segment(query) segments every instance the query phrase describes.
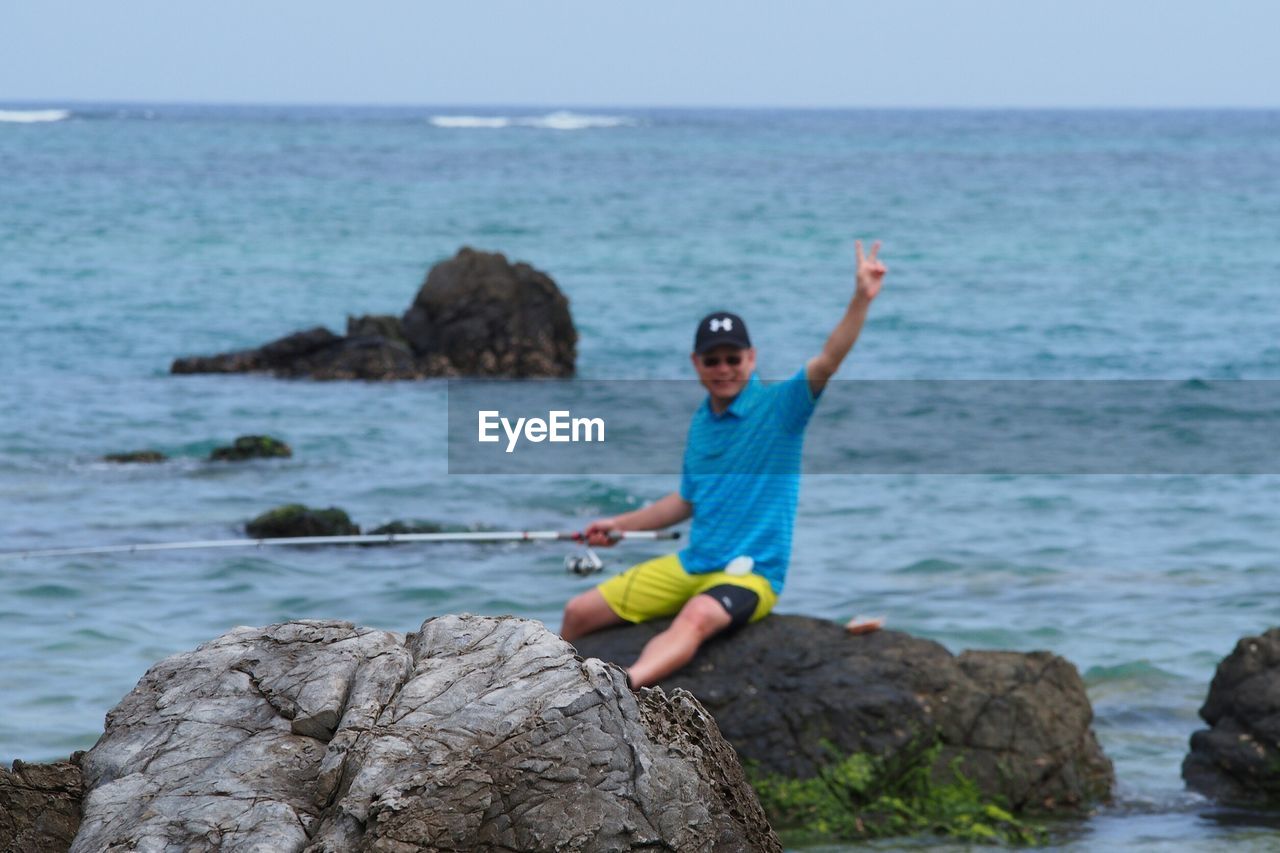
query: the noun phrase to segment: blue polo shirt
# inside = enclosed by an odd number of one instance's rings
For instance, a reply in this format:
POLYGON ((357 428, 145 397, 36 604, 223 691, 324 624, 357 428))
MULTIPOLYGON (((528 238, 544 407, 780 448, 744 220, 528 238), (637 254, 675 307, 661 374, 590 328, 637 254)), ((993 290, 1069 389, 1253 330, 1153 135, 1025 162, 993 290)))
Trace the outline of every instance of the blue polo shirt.
POLYGON ((709 396, 695 413, 690 424, 684 457, 680 496, 694 506, 689 545, 678 554, 686 572, 697 574, 723 570, 732 559, 748 555, 755 562, 752 571, 765 577, 776 593, 781 593, 788 567, 799 488, 804 431, 818 399, 810 391, 804 368, 786 381, 765 386, 754 374, 726 411, 718 415, 711 410, 709 396))

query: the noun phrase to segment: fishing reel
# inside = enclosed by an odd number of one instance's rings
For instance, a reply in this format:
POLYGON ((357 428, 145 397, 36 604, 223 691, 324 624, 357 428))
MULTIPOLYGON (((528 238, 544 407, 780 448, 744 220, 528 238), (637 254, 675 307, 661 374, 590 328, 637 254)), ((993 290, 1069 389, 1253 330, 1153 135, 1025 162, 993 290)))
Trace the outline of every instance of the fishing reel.
POLYGON ((602 571, 604 567, 604 561, 588 546, 583 553, 566 555, 565 560, 566 571, 579 576, 588 576, 602 571))

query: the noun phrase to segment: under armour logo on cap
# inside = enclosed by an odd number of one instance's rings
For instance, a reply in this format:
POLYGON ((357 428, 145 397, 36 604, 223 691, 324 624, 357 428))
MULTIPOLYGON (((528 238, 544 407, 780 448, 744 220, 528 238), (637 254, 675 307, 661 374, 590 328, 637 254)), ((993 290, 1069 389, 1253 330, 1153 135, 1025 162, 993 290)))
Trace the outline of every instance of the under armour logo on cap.
POLYGON ((747 350, 751 345, 746 325, 740 316, 727 311, 718 311, 704 317, 699 323, 695 338, 694 353, 704 353, 718 346, 725 345, 747 350))

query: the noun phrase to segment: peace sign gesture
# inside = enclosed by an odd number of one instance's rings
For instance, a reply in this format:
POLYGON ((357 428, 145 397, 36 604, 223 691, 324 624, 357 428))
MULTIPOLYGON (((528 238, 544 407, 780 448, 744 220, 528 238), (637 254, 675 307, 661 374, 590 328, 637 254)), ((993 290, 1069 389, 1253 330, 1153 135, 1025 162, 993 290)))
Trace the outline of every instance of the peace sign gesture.
POLYGON ((875 298, 880 291, 887 268, 877 257, 881 244, 878 240, 873 243, 869 253, 864 255, 863 246, 861 240, 855 240, 856 256, 856 294, 869 302, 875 298))

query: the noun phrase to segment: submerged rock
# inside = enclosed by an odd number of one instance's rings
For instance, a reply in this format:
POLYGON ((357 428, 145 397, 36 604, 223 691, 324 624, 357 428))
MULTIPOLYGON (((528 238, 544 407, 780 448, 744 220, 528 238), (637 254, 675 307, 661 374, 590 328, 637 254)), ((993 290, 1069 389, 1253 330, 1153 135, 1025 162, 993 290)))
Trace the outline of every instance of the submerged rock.
MULTIPOLYGON (((395 520, 379 526, 370 531, 370 535, 407 534, 427 534, 445 532, 445 526, 437 522, 409 520, 395 520)), ((452 531, 461 532, 464 528, 455 526, 452 531)))
POLYGON ((339 508, 313 509, 301 504, 289 504, 265 512, 246 524, 246 533, 254 539, 326 536, 360 535, 360 528, 351 521, 347 513, 339 508))
POLYGON ((273 437, 264 435, 250 435, 237 437, 231 446, 214 448, 209 457, 211 461, 241 461, 258 458, 288 458, 292 456, 292 451, 289 445, 282 441, 273 437))
POLYGON ((0 767, 0 853, 66 853, 80 824, 83 789, 81 770, 77 762, 81 754, 77 753, 68 761, 49 764, 30 764, 15 760, 10 771, 0 767))
POLYGON ((132 463, 151 464, 166 461, 168 457, 163 453, 153 450, 143 450, 123 453, 105 455, 102 459, 107 462, 126 464, 132 463))
POLYGON ((502 254, 481 252, 464 246, 454 257, 434 265, 403 318, 386 315, 348 317, 346 336, 339 336, 321 326, 296 333, 257 348, 215 355, 179 358, 172 363, 172 374, 263 372, 281 377, 329 380, 390 380, 448 376, 533 377, 568 377, 574 374, 577 337, 566 298, 549 276, 525 263, 510 264, 502 254))
POLYGON ((432 619, 408 637, 335 622, 293 622, 259 629, 241 628, 155 665, 108 716, 105 734, 82 761, 87 791, 83 822, 71 850, 140 849, 160 851, 472 851, 781 851, 733 754, 711 718, 687 692, 632 694, 616 667, 575 657, 572 648, 534 621, 451 616, 432 619))
POLYGON ((1280 628, 1272 628, 1261 635, 1242 638, 1231 653, 1219 663, 1200 715, 1211 727, 1192 733, 1189 753, 1182 766, 1183 778, 1191 789, 1224 804, 1247 806, 1280 806, 1280 628))
MULTIPOLYGON (((775 614, 730 636, 713 639, 686 668, 663 682, 663 688, 689 690, 715 717, 721 730, 743 759, 765 774, 807 780, 848 756, 865 755, 892 765, 900 773, 928 761, 934 778, 946 783, 956 769, 985 795, 1018 812, 1073 811, 1109 797, 1115 776, 1091 729, 1092 711, 1082 680, 1073 664, 1051 653, 965 652, 956 656, 937 643, 887 629, 855 638, 835 623, 807 617, 775 614)), ((670 622, 664 621, 608 630, 579 639, 579 653, 629 666, 649 639, 670 622)))

